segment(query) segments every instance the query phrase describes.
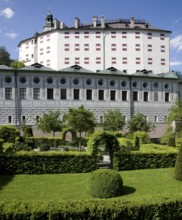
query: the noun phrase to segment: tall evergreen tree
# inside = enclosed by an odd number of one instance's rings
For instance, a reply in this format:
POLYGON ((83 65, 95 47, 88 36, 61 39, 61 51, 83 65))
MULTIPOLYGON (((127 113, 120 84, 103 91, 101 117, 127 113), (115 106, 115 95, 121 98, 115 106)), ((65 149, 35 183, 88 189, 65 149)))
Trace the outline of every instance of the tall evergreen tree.
POLYGON ((0 49, 0 65, 5 65, 10 66, 11 61, 9 52, 7 51, 5 47, 1 46, 0 49))

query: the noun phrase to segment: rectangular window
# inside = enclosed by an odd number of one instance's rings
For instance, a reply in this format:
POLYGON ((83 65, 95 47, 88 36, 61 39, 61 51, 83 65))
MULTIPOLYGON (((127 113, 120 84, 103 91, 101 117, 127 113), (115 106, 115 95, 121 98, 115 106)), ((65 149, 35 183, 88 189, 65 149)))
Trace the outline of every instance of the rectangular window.
POLYGON ((165 59, 161 59, 161 65, 165 65, 165 59))
POLYGON ((158 116, 155 116, 154 119, 155 122, 158 122, 158 116))
POLYGON ((152 45, 148 45, 148 52, 152 52, 152 45))
POLYGON ((111 44, 111 49, 112 51, 116 51, 116 44, 111 44))
POLYGON ((160 39, 163 40, 165 39, 165 34, 160 34, 160 39))
POLYGON ((127 91, 122 91, 122 101, 127 101, 127 91))
POLYGON ((75 32, 75 38, 79 38, 79 34, 81 34, 79 32, 75 32))
POLYGON ((20 98, 21 100, 25 100, 26 98, 26 88, 20 88, 19 93, 20 91, 20 98))
POLYGON ((5 99, 8 100, 12 100, 12 88, 5 88, 5 99))
POLYGON ((135 49, 136 51, 140 51, 140 44, 135 44, 135 49))
POLYGON ((138 39, 140 38, 140 32, 135 32, 135 38, 138 39))
POLYGON ((49 100, 53 100, 54 96, 53 95, 53 91, 55 91, 51 88, 48 88, 47 91, 47 99, 49 100))
POLYGON ((140 57, 136 57, 136 64, 140 64, 140 57))
POLYGON ((143 95, 143 100, 144 102, 148 102, 149 100, 149 96, 148 92, 144 92, 143 95))
POLYGON ((111 101, 115 101, 116 99, 116 91, 115 90, 111 90, 110 93, 110 99, 111 101))
POLYGON ((111 32, 111 38, 116 38, 116 32, 111 32))
POLYGON ((148 33, 147 36, 148 34, 148 39, 152 39, 152 33, 148 33))
POLYGON ((154 92, 154 102, 158 102, 158 92, 154 92))
POLYGON ((161 45, 161 52, 165 52, 165 45, 161 45))
POLYGON ((138 92, 137 91, 133 91, 133 101, 138 101, 138 92))
POLYGON ((89 64, 89 57, 85 57, 84 60, 84 64, 89 64))
POLYGON ((75 51, 79 51, 80 49, 80 45, 79 44, 75 44, 75 51))
POLYGON ((85 51, 89 51, 89 44, 84 44, 84 49, 85 51))
POLYGON ((33 88, 33 99, 38 100, 40 99, 40 88, 33 88))
POLYGON ((116 57, 112 57, 111 62, 112 64, 116 64, 116 57))
POLYGON ((127 44, 122 44, 122 49, 123 51, 127 51, 127 44))
POLYGON ((89 32, 84 32, 84 38, 89 38, 89 32))
POLYGON ((127 57, 123 57, 122 59, 122 63, 125 64, 127 64, 127 57))
POLYGON ((100 32, 96 32, 96 38, 100 38, 100 32))
POLYGON ((167 91, 165 94, 165 102, 169 102, 169 93, 167 91))
POLYGON ((25 123, 26 121, 26 117, 24 116, 22 116, 22 122, 25 123))
POLYGON ((74 98, 73 96, 74 100, 79 100, 79 94, 80 96, 79 91, 80 93, 79 89, 74 89, 74 98))
POLYGON ((69 32, 65 32, 64 34, 64 38, 69 38, 69 32))
POLYGON ((75 57, 75 63, 76 65, 80 64, 80 58, 79 57, 75 57))
POLYGON ((98 99, 100 100, 104 100, 104 90, 99 90, 98 93, 98 99))
POLYGON ((69 44, 65 44, 64 46, 64 50, 67 51, 69 51, 69 44))
POLYGON ((127 38, 127 32, 122 32, 122 38, 127 38))
POLYGON ((70 60, 69 57, 65 57, 65 64, 70 64, 70 60))
POLYGON ((8 124, 11 124, 12 120, 12 117, 10 116, 8 116, 8 124))
POLYGON ((101 44, 96 44, 96 51, 100 51, 101 49, 101 44))
POLYGON ((62 100, 66 100, 67 98, 67 89, 60 89, 60 99, 62 100))
POLYGON ((148 58, 148 64, 151 65, 153 64, 153 62, 152 58, 148 58))
POLYGON ((101 64, 101 58, 100 57, 96 57, 96 64, 101 64))
POLYGON ((92 90, 88 90, 90 89, 86 90, 86 99, 88 100, 92 100, 92 90))

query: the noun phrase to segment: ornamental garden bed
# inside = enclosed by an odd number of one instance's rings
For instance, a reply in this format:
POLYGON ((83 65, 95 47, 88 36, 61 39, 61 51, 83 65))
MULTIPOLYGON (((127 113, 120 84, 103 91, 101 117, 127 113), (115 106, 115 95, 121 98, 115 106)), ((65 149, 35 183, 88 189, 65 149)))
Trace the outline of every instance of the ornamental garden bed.
POLYGON ((24 175, 3 175, 0 179, 0 215, 1 219, 60 219, 66 219, 181 219, 182 191, 182 186, 181 182, 174 179, 174 168, 164 168, 162 169, 151 169, 119 172, 122 177, 124 184, 124 195, 109 199, 99 199, 89 196, 87 192, 87 183, 90 173, 78 174, 24 175))

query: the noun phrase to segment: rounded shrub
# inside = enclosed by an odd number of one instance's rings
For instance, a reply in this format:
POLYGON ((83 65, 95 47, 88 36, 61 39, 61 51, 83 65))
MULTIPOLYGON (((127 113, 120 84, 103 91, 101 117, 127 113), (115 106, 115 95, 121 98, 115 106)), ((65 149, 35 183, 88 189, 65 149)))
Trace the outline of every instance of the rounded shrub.
POLYGON ((99 198, 107 198, 116 197, 122 195, 123 189, 123 181, 121 177, 117 171, 106 169, 100 169, 91 173, 88 183, 88 192, 91 196, 99 198))

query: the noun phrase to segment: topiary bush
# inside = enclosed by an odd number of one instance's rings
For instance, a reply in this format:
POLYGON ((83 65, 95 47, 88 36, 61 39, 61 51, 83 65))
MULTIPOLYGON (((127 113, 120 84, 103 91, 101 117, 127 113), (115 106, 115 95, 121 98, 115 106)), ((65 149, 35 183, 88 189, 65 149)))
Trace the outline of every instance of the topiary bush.
POLYGON ((123 181, 121 177, 118 173, 117 171, 106 169, 100 169, 91 173, 88 183, 88 192, 91 196, 99 198, 107 198, 116 197, 122 195, 123 189, 123 181))
POLYGON ((0 139, 3 139, 5 143, 6 142, 15 142, 16 137, 19 137, 20 136, 20 132, 19 129, 16 128, 16 127, 9 125, 7 126, 4 125, 0 126, 0 139))
POLYGON ((175 167, 174 176, 177 180, 181 180, 182 182, 182 144, 181 144, 178 155, 176 160, 175 167))
POLYGON ((150 143, 150 137, 148 133, 147 132, 143 132, 139 131, 137 132, 135 132, 134 135, 134 146, 139 149, 137 149, 135 150, 139 150, 140 146, 142 145, 140 144, 146 144, 150 143), (139 138, 139 142, 138 144, 138 140, 139 138))
POLYGON ((129 151, 134 150, 134 141, 126 138, 117 138, 118 141, 120 146, 120 151, 123 152, 131 152, 129 151))

